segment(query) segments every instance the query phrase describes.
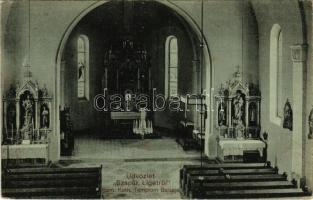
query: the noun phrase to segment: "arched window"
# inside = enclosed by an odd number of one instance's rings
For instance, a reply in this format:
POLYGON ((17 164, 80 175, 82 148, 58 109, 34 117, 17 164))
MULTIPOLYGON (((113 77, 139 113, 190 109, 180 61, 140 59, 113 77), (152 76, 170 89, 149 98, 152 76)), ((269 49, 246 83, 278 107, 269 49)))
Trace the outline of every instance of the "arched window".
POLYGON ((277 100, 277 111, 276 109, 277 115, 278 117, 282 118, 283 114, 283 101, 282 96, 283 92, 283 88, 282 84, 283 74, 282 70, 283 66, 283 53, 282 44, 282 40, 283 34, 282 36, 282 31, 280 31, 278 37, 278 45, 277 52, 278 56, 277 63, 277 100))
POLYGON ((78 98, 85 99, 89 100, 89 42, 88 37, 84 35, 80 35, 77 40, 77 90, 78 98))
POLYGON ((270 40, 270 69, 269 73, 270 79, 269 85, 270 97, 270 120, 274 123, 278 125, 282 124, 281 123, 282 113, 283 108, 282 95, 282 70, 283 64, 282 66, 283 50, 283 39, 281 27, 277 24, 274 24, 271 31, 270 40))
POLYGON ((177 96, 178 90, 178 47, 177 38, 174 36, 168 36, 166 40, 165 47, 165 95, 168 96, 177 96))

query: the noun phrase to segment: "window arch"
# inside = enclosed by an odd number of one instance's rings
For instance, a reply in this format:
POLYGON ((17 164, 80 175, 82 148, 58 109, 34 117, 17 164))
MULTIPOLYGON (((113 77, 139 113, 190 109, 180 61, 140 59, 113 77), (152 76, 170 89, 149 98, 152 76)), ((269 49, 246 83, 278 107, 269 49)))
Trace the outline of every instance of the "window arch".
POLYGON ((165 94, 167 97, 170 96, 176 96, 178 92, 178 44, 177 39, 176 37, 171 35, 167 37, 165 44, 165 94))
POLYGON ((283 35, 281 27, 277 24, 274 24, 271 30, 270 39, 270 69, 269 73, 270 79, 269 89, 270 93, 270 120, 274 123, 278 125, 280 125, 281 124, 283 103, 282 100, 282 78, 283 44, 283 35))
POLYGON ((79 35, 78 39, 77 40, 77 94, 78 98, 85 99, 89 100, 89 41, 87 36, 83 35, 79 35))

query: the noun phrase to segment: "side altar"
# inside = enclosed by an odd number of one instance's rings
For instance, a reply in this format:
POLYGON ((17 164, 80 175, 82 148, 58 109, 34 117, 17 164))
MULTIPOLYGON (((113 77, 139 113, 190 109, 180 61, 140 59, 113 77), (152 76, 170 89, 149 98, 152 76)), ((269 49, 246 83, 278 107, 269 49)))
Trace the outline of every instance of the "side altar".
POLYGON ((217 140, 217 150, 218 158, 223 161, 240 161, 244 160, 244 156, 251 153, 260 159, 263 155, 263 151, 266 146, 265 142, 262 141, 260 137, 260 105, 261 95, 257 85, 251 83, 242 84, 241 75, 239 71, 237 71, 232 79, 221 85, 221 87, 215 97, 215 106, 216 110, 215 119, 215 129, 218 133, 217 140))
POLYGON ((14 87, 12 84, 9 90, 3 97, 3 123, 1 153, 2 151, 2 159, 6 161, 11 160, 40 159, 44 159, 44 163, 48 161, 48 152, 49 136, 51 132, 51 107, 52 97, 49 96, 46 87, 39 88, 38 83, 28 79, 22 85, 18 84, 14 87))

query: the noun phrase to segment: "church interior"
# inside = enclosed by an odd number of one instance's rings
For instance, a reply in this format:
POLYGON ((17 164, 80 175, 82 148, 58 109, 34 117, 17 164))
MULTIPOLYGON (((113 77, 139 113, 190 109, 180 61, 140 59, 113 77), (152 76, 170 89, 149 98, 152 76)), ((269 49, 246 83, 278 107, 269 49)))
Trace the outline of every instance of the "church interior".
POLYGON ((286 198, 290 197, 305 198, 312 196, 313 179, 313 84, 312 41, 312 2, 308 0, 84 0, 47 1, 43 0, 13 0, 1 2, 1 158, 2 175, 1 184, 2 196, 14 198, 61 198, 162 199, 198 198, 202 199, 231 198, 286 198))

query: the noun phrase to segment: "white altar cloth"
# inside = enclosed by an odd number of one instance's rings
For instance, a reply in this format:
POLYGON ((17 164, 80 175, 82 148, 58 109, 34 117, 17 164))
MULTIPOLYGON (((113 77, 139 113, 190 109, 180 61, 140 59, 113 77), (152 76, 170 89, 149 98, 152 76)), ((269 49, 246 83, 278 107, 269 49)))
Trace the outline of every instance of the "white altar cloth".
POLYGON ((4 159, 30 159, 41 158, 45 159, 45 162, 48 162, 48 144, 21 144, 19 145, 2 145, 1 148, 1 158, 4 159))
POLYGON ((261 157, 263 157, 263 149, 265 148, 265 144, 263 141, 259 140, 220 140, 218 145, 219 145, 221 152, 223 156, 235 155, 239 155, 241 156, 243 155, 243 151, 252 150, 258 150, 259 152, 261 157))

